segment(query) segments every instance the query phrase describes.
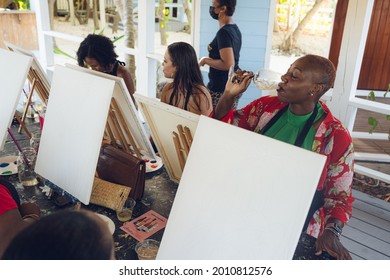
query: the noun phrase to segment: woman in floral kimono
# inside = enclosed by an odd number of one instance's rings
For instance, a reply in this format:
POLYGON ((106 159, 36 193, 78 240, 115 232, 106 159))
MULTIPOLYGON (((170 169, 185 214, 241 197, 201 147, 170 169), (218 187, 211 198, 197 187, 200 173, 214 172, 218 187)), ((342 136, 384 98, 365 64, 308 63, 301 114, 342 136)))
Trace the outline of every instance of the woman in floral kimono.
POLYGON ((249 74, 239 83, 227 82, 225 91, 211 116, 215 118, 238 126, 303 148, 326 156, 327 160, 318 184, 316 193, 307 216, 303 231, 317 238, 316 245, 317 254, 321 254, 324 250, 337 259, 351 259, 349 252, 341 243, 339 239, 343 227, 348 221, 352 214, 352 204, 354 200, 352 196, 352 186, 354 155, 352 139, 349 133, 339 120, 334 117, 327 106, 319 100, 327 90, 332 87, 335 79, 335 68, 331 61, 323 57, 314 55, 307 55, 296 60, 282 77, 282 81, 277 90, 277 96, 265 96, 258 99, 241 109, 233 111, 231 107, 234 97, 244 92, 251 82, 253 75, 249 74))

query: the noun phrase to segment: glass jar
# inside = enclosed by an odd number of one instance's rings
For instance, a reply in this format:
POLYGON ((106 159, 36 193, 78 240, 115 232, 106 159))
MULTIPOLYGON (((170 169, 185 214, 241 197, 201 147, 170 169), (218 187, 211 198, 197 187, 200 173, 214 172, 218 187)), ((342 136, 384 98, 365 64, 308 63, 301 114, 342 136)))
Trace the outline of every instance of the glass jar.
POLYGON ((34 171, 36 160, 37 154, 34 148, 30 147, 27 148, 23 148, 21 153, 20 151, 18 156, 17 161, 18 174, 19 180, 22 185, 27 187, 32 186, 36 186, 38 183, 35 172, 34 171), (27 160, 27 165, 26 163, 27 160))
POLYGON ((40 139, 41 135, 40 132, 35 132, 37 133, 32 133, 30 140, 30 147, 34 148, 35 151, 38 152, 40 139))

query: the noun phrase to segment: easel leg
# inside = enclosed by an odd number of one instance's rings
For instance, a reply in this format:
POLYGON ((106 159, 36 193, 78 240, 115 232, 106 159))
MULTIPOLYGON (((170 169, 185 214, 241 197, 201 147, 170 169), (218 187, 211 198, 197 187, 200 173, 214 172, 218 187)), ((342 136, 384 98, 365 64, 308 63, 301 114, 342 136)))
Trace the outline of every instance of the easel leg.
POLYGON ((31 134, 24 123, 17 114, 16 112, 15 115, 14 115, 17 121, 19 122, 20 126, 21 127, 22 127, 30 139, 32 138, 32 135, 31 134))
MULTIPOLYGON (((21 120, 23 122, 25 121, 32 97, 33 93, 35 89, 36 84, 36 80, 34 79, 32 83, 32 86, 28 96, 27 101, 25 105, 23 114, 21 120)), ((20 124, 18 131, 18 133, 21 133, 22 127, 20 124)))

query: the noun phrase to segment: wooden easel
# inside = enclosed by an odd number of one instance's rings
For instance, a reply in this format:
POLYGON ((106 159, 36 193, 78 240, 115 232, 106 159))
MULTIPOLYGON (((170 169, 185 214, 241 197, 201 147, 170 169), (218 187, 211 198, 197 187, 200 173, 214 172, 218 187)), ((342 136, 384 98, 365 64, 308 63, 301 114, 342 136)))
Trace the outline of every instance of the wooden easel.
POLYGON ((183 127, 181 124, 177 125, 178 133, 174 132, 173 130, 172 135, 176 151, 182 171, 184 169, 185 163, 187 159, 189 152, 193 139, 190 129, 187 126, 183 128, 183 127))
POLYGON ((142 159, 142 155, 139 148, 136 143, 126 123, 123 113, 118 105, 118 104, 114 97, 111 100, 105 131, 105 139, 110 141, 113 146, 121 148, 125 151, 132 154, 134 153, 138 158, 142 159))
MULTIPOLYGON (((43 103, 47 106, 47 101, 49 97, 50 86, 47 81, 43 75, 40 71, 44 71, 41 68, 34 55, 28 51, 22 49, 8 42, 4 42, 4 43, 10 51, 23 54, 24 55, 33 57, 33 61, 28 73, 27 78, 31 86, 30 92, 27 95, 27 101, 24 108, 24 111, 21 118, 15 113, 15 117, 20 125, 17 133, 21 133, 22 128, 24 129, 31 139, 31 133, 29 132, 24 124, 25 119, 27 115, 28 109, 31 103, 31 101, 34 91, 36 91, 43 103), (39 68, 39 71, 35 70, 39 68)), ((36 109, 32 107, 34 110, 36 109)))
POLYGON ((21 133, 22 128, 25 129, 21 122, 25 123, 24 122, 26 118, 29 106, 30 106, 31 100, 35 90, 46 107, 49 96, 49 90, 48 85, 47 85, 42 81, 42 77, 40 75, 36 70, 31 67, 30 68, 28 74, 28 79, 31 85, 31 87, 30 91, 27 96, 27 100, 25 105, 23 114, 20 120, 21 120, 18 132, 21 133))

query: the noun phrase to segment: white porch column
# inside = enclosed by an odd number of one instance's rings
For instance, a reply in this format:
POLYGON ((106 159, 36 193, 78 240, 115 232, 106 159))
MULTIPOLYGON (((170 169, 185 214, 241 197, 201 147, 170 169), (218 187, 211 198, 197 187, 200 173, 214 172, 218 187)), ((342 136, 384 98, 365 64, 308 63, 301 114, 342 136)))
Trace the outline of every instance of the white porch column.
POLYGON ((106 28, 106 15, 105 10, 106 6, 105 4, 105 0, 99 0, 99 8, 100 24, 100 29, 102 30, 106 28))
POLYGON ((155 4, 154 0, 143 0, 138 2, 138 54, 136 57, 136 70, 137 74, 136 89, 136 93, 152 97, 156 97, 156 61, 147 57, 152 54, 154 50, 155 16, 155 4))
POLYGON ((199 59, 200 57, 200 28, 201 8, 201 1, 197 0, 199 1, 193 1, 192 16, 191 30, 193 45, 194 48, 199 59))
MULTIPOLYGON (((35 12, 36 16, 37 30, 39 49, 39 59, 45 71, 47 72, 47 66, 54 66, 54 58, 53 41, 51 36, 45 35, 45 31, 51 31, 49 14, 48 1, 31 0, 30 3, 31 10, 35 12)), ((51 77, 49 74, 49 78, 51 81, 51 77)))
POLYGON ((335 83, 331 100, 328 104, 333 114, 351 131, 352 131, 356 115, 357 108, 349 105, 349 100, 355 96, 363 57, 372 11, 374 0, 350 0, 348 6, 345 25, 342 40, 337 70, 335 83))

